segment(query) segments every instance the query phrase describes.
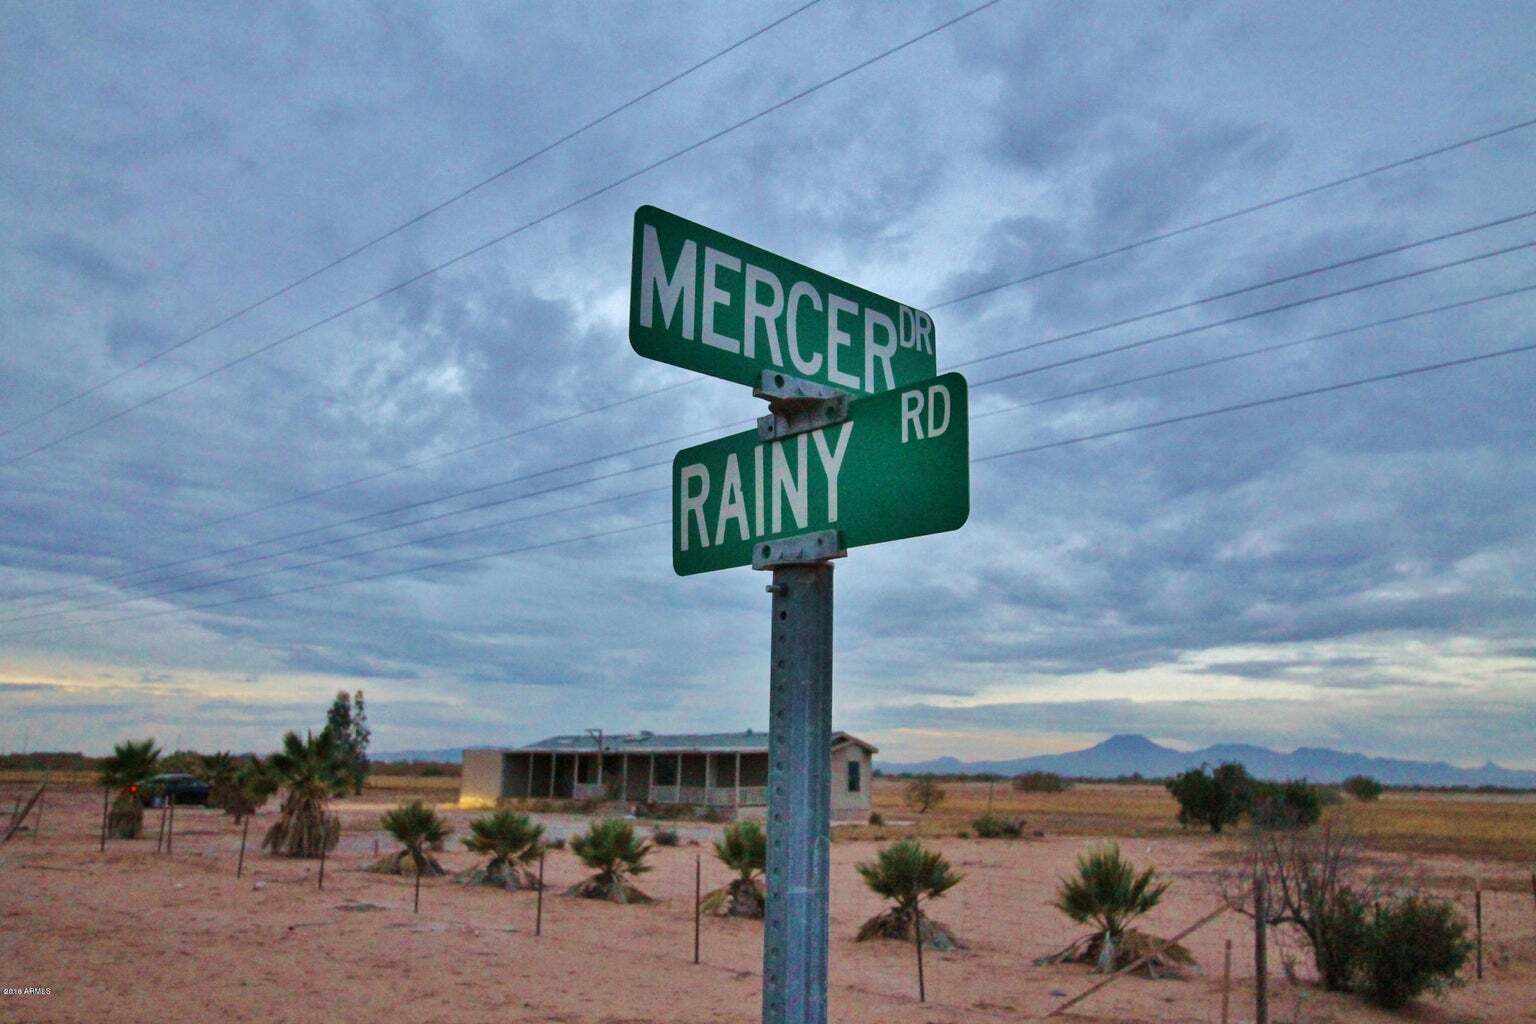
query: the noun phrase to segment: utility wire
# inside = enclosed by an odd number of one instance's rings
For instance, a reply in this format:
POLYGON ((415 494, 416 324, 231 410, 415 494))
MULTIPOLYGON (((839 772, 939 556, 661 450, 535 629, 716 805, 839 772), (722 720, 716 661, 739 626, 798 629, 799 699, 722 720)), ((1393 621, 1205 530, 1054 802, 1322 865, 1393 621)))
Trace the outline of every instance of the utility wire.
MULTIPOLYGON (((1259 282, 1194 300, 1083 329, 955 364, 950 369, 971 365, 1004 355, 1025 351, 1077 338, 1160 315, 1291 281, 1388 255, 1397 254, 1410 249, 1521 220, 1536 215, 1536 209, 1482 223, 1477 225, 1386 248, 1306 270, 1259 282)), ((105 577, 99 577, 92 582, 105 583, 148 572, 217 557, 255 547, 365 520, 491 489, 502 485, 520 482, 566 469, 576 468, 609 458, 615 457, 715 430, 730 429, 750 424, 751 421, 740 421, 719 427, 671 438, 554 467, 528 474, 496 481, 473 488, 403 505, 305 530, 279 535, 165 563, 142 567, 105 577)), ((1075 362, 1083 361, 1130 348, 1142 347, 1161 341, 1184 336, 1275 312, 1382 285, 1495 256, 1536 244, 1532 242, 1426 268, 1337 291, 1276 306, 1143 339, 1126 345, 1060 362, 1008 374, 971 384, 972 389, 1075 362)), ((19 600, 29 600, 70 591, 89 584, 67 584, 60 587, 27 595, 19 600)), ((259 560, 319 545, 307 545, 232 563, 225 568, 251 561, 259 560)), ((637 395, 587 412, 595 412, 621 405, 646 395, 637 395)), ((487 506, 473 506, 468 509, 453 511, 426 518, 431 519, 480 509, 487 506)), ((191 573, 183 573, 139 583, 165 582, 191 573)), ((551 424, 541 424, 525 428, 518 433, 526 433, 551 424)), ((414 520, 410 523, 386 527, 383 530, 401 528, 424 520, 414 520)), ((681 381, 660 390, 672 390, 691 381, 681 381)), ((588 413, 576 413, 550 423, 573 419, 588 413)), ((520 499, 515 497, 487 504, 496 505, 520 499)), ((342 537, 320 542, 322 544, 337 542, 351 538, 342 537)), ((492 441, 482 441, 469 446, 465 449, 479 447, 492 441)), ((337 489, 345 484, 310 493, 322 493, 326 490, 337 489)), ((374 530, 352 536, 361 536, 383 531, 374 530)), ((418 462, 418 464, 442 456, 432 456, 418 462)), ((387 475, 392 469, 372 476, 387 475)), ((549 493, 541 490, 535 494, 549 493)), ((276 504, 286 504, 295 499, 276 504)))
MULTIPOLYGON (((951 369, 974 365, 1021 352, 1059 343, 1260 290, 1388 256, 1527 219, 1536 215, 1534 209, 1472 226, 1393 246, 1237 288, 1149 311, 1036 342, 987 354, 952 364, 951 369)), ((1500 250, 1488 255, 1500 255, 1513 250, 1500 250)))
POLYGON ((663 526, 671 526, 669 519, 655 521, 550 541, 501 549, 479 555, 441 561, 424 565, 392 570, 273 592, 245 596, 223 601, 183 608, 175 608, 90 622, 46 627, 0 636, 2 640, 82 626, 105 625, 158 617, 189 611, 199 611, 265 599, 315 591, 350 584, 456 566, 589 540, 663 526))
MULTIPOLYGON (((1505 135, 1536 125, 1536 119, 1530 119, 1414 154, 1349 175, 1122 245, 1004 282, 950 298, 928 306, 934 310, 998 291, 1003 288, 1036 280, 1206 227, 1285 203, 1505 135)), ((409 469, 561 422, 567 422, 569 418, 562 418, 444 452, 402 465, 203 524, 201 528, 229 521, 409 469)), ((657 395, 697 382, 703 378, 692 377, 665 386, 636 394, 612 405, 619 405, 657 395)), ((49 590, 28 596, 45 596, 58 590, 49 590)), ((606 411, 608 405, 588 412, 606 411)))
MULTIPOLYGON (((339 490, 360 483, 367 482, 500 442, 513 439, 544 428, 565 423, 678 389, 706 379, 692 374, 687 378, 603 405, 536 424, 375 472, 233 514, 204 522, 197 529, 205 529, 339 490)), ((1090 332, 1108 329, 1222 299, 1402 252, 1536 216, 1535 209, 1477 225, 1410 242, 1276 278, 1092 328, 1090 332)), ((984 356, 971 362, 979 362, 997 356, 984 356)))
MULTIPOLYGON (((491 482, 442 495, 328 523, 323 525, 276 535, 214 551, 98 579, 99 583, 110 582, 143 572, 174 567, 349 525, 391 514, 474 494, 642 451, 646 449, 739 428, 755 423, 755 419, 720 424, 573 462, 491 482)), ((449 510, 409 521, 285 550, 243 561, 253 561, 405 527, 429 521, 503 505, 647 469, 672 464, 670 458, 605 474, 463 508, 449 510)), ((145 582, 163 582, 180 576, 173 576, 145 582)), ((215 567, 209 567, 200 571, 213 571, 215 567)), ((74 585, 59 589, 73 589, 74 585)))
MULTIPOLYGON (((1523 345, 1399 370, 1138 424, 977 457, 969 461, 978 464, 1018 455, 1038 452, 1285 402, 1379 382, 1394 380, 1536 350, 1536 342, 1523 345)), ((11 639, 83 626, 106 625, 192 611, 199 611, 242 603, 461 565, 559 545, 670 525, 670 518, 626 527, 442 561, 261 594, 249 595, 215 603, 178 608, 85 623, 74 623, 0 635, 0 639, 11 639)))
POLYGON ((1017 455, 1039 452, 1234 412, 1266 406, 1384 381, 1388 381, 1536 350, 1536 342, 1523 345, 1346 381, 1337 383, 1146 422, 1125 427, 994 453, 970 460, 977 464, 1017 455))
POLYGON ((169 388, 165 389, 109 415, 0 462, 0 468, 7 467, 132 413, 298 338, 469 258, 699 149, 895 54, 1003 1, 986 0, 953 17, 729 125, 542 214, 480 244, 350 305, 169 388))
MULTIPOLYGON (((233 577, 224 578, 147 593, 134 595, 60 611, 39 611, 0 620, 0 625, 55 615, 89 611, 203 589, 226 585, 404 548, 427 544, 491 529, 584 510, 615 501, 644 497, 671 490, 669 484, 661 486, 610 496, 546 511, 507 518, 483 524, 373 547, 233 577)), ((221 571, 233 566, 222 566, 221 571)))
MULTIPOLYGON (((1461 266, 1536 246, 1535 240, 1523 243, 1333 291, 1268 307, 1229 317, 1196 325, 1084 354, 999 375, 970 385, 972 390, 998 383, 1139 348, 1280 312, 1461 266)), ((1068 335, 1017 347, 1009 352, 1025 351, 1064 340, 1068 335)), ((1071 336, 1081 336, 1081 331, 1071 336)))
POLYGON ((678 389, 705 379, 694 375, 685 379, 605 404, 517 429, 510 432, 437 453, 406 463, 330 485, 261 506, 205 522, 194 528, 199 530, 238 520, 361 483, 368 482, 425 465, 446 458, 526 435, 546 428, 567 423, 678 389))
POLYGON ((818 4, 821 0, 809 1, 602 114, 473 184, 438 202, 385 232, 372 238, 300 277, 227 315, 177 342, 35 414, 0 431, 1 439, 137 371, 264 306, 506 176, 698 71, 818 4))
POLYGON ((1527 285, 1432 307, 1289 341, 1264 346, 1074 390, 971 414, 970 422, 996 415, 1093 394, 1117 388, 1184 373, 1220 364, 1242 360, 1316 342, 1470 306, 1507 297, 1536 291, 1536 285, 1527 285))
MULTIPOLYGON (((1535 284, 1457 301, 1310 336, 1235 353, 972 414, 970 421, 1179 374, 1228 362, 1242 360, 1309 343, 1399 323, 1533 291, 1535 284)), ((255 574, 131 596, 63 611, 39 611, 0 620, 1 625, 33 618, 91 610, 300 569, 336 561, 431 542, 627 498, 644 496, 668 490, 668 485, 595 500, 549 512, 536 513, 353 552, 348 552, 315 561, 280 567, 255 574)), ((626 470, 464 509, 455 509, 403 523, 242 559, 218 567, 218 571, 376 534, 405 528, 411 525, 512 502, 616 476, 667 465, 668 459, 626 470)), ((195 570, 155 579, 135 582, 134 586, 159 584, 214 570, 195 570)))
POLYGON ((1066 270, 1082 266, 1210 226, 1270 208, 1346 184, 1525 129, 1536 125, 1536 117, 1460 140, 1281 196, 1235 210, 1039 271, 964 293, 930 306, 931 311, 966 301, 1013 286, 1033 281, 1066 270))

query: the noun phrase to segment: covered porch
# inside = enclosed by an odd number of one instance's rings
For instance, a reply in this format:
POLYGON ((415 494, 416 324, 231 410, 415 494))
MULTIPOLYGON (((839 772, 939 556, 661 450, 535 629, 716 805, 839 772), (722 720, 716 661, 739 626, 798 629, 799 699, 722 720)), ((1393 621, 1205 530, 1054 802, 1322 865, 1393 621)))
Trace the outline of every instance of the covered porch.
POLYGON ((591 751, 517 750, 503 753, 501 792, 508 797, 568 799, 594 799, 725 808, 766 806, 768 757, 765 751, 620 753, 591 751))

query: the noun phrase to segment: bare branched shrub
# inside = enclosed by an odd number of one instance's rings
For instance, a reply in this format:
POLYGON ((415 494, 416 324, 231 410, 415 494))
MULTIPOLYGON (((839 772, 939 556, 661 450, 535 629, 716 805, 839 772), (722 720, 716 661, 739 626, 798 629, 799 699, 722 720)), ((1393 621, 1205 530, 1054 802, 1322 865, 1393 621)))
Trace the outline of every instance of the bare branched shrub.
POLYGON ((1271 925, 1293 925, 1305 937, 1320 979, 1328 990, 1346 991, 1351 988, 1365 922, 1365 912, 1378 887, 1361 872, 1361 841, 1347 826, 1332 818, 1313 829, 1252 829, 1242 865, 1221 877, 1222 895, 1236 911, 1254 917, 1254 879, 1263 878, 1266 892, 1265 921, 1271 925))

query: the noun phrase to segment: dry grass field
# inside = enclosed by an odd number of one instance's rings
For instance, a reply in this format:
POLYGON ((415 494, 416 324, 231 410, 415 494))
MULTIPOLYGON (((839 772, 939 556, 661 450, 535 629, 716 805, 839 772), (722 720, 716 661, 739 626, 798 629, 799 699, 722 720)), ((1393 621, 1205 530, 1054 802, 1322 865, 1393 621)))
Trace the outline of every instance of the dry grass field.
MULTIPOLYGON (((839 829, 839 837, 875 839, 903 835, 952 836, 970 829, 972 820, 991 809, 996 815, 1024 819, 1026 834, 1036 830, 1051 835, 1112 836, 1124 838, 1198 836, 1177 825, 1177 804, 1162 786, 1144 784, 1078 783, 1064 793, 1016 793, 1007 783, 943 783, 945 800, 922 815, 904 801, 906 780, 881 777, 875 781, 874 806, 887 822, 882 826, 849 826, 839 829)), ((1427 793, 1390 791, 1374 802, 1362 803, 1349 798, 1328 813, 1346 818, 1372 851, 1460 856, 1524 863, 1536 863, 1536 794, 1427 793)))

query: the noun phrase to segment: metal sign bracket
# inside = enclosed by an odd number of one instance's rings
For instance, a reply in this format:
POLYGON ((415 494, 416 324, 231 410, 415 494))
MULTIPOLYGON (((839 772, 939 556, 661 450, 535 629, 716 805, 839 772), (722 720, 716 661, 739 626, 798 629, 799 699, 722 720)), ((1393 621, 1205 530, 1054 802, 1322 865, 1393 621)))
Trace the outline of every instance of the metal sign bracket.
POLYGON ((770 370, 764 370, 759 385, 753 389, 754 396, 769 401, 770 413, 758 419, 758 436, 765 441, 776 440, 846 421, 848 417, 850 394, 837 389, 770 370))
POLYGON ((826 530, 758 543, 754 548, 752 567, 758 570, 769 570, 784 566, 813 564, 830 559, 846 557, 848 551, 842 546, 839 530, 826 530))

